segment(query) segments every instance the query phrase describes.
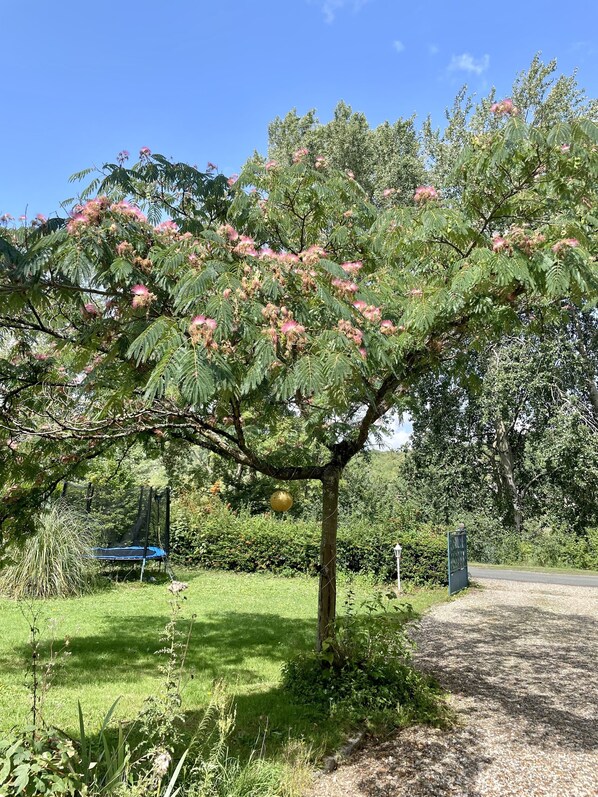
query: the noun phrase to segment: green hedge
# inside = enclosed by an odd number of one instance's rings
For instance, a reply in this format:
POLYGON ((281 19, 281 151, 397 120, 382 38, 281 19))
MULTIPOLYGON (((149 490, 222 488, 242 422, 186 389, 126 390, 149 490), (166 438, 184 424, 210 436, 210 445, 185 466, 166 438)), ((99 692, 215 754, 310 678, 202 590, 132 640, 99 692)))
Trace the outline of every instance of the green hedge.
MULTIPOLYGON (((202 506, 174 502, 171 529, 171 549, 173 560, 185 565, 248 572, 267 571, 280 574, 300 573, 313 575, 317 573, 319 560, 320 528, 316 522, 289 520, 270 515, 251 515, 245 512, 233 513, 221 504, 202 506)), ((407 529, 391 521, 379 525, 357 520, 342 524, 339 528, 337 555, 338 568, 345 572, 371 574, 382 580, 389 581, 396 577, 396 564, 393 548, 398 540, 402 546, 402 576, 415 584, 432 584, 445 585, 447 581, 446 536, 425 525, 407 529)))

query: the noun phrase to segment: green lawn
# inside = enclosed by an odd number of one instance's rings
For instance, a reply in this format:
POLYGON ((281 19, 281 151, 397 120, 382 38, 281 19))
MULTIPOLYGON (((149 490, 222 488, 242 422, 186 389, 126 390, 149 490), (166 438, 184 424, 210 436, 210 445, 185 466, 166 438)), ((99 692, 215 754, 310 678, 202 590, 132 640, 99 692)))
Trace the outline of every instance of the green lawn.
MULTIPOLYGON (((247 753, 267 727, 266 745, 273 752, 290 738, 303 738, 317 749, 337 745, 344 731, 331 722, 326 724, 302 707, 292 704, 279 688, 280 668, 284 661, 314 644, 317 579, 298 577, 292 578, 216 572, 177 572, 177 577, 189 582, 183 615, 196 615, 187 662, 189 676, 184 691, 184 708, 190 723, 207 703, 214 680, 224 679, 235 697, 238 718, 233 746, 247 753)), ((121 697, 117 713, 118 718, 134 718, 145 697, 161 689, 158 667, 161 632, 169 616, 169 595, 165 584, 127 583, 80 598, 35 602, 42 613, 38 623, 46 640, 54 633, 58 645, 68 637, 68 656, 61 656, 47 700, 46 719, 68 731, 76 730, 78 699, 91 727, 97 725, 115 699, 121 697)), ((26 678, 28 623, 19 604, 1 599, 2 633, 0 640, 0 731, 28 722, 29 701, 26 678)), ((416 591, 406 597, 418 613, 446 598, 446 589, 416 591)), ((357 581, 357 596, 371 594, 372 587, 357 581)), ((340 583, 339 607, 346 596, 347 584, 340 583)))

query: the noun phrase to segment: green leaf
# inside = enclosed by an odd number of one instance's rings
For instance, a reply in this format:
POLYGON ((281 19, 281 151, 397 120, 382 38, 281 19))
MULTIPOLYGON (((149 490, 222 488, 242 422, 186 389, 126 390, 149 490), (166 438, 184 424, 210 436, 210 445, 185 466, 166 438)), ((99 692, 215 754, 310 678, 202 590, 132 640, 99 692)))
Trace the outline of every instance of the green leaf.
POLYGON ((297 389, 301 392, 303 396, 310 396, 320 391, 323 384, 323 369, 322 364, 316 356, 307 355, 298 360, 294 367, 294 378, 297 389))
POLYGON ((155 354, 155 350, 160 340, 172 330, 176 323, 173 319, 161 316, 146 327, 143 332, 139 334, 127 350, 126 356, 135 359, 138 365, 152 358, 155 354))

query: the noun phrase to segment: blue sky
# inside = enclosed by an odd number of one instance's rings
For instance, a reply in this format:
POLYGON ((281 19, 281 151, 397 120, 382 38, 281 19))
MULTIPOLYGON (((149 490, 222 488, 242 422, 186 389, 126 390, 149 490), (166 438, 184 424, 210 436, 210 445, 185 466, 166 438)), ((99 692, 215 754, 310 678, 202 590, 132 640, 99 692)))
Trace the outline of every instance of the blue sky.
POLYGON ((563 73, 579 67, 579 80, 591 96, 598 95, 598 4, 585 0, 556 3, 545 0, 507 0, 501 3, 381 0, 105 0, 91 4, 30 0, 26 4, 0 0, 2 100, 0 132, 0 213, 51 214, 73 191, 67 176, 81 168, 111 160, 121 148, 136 153, 141 146, 203 167, 209 159, 227 173, 236 171, 255 148, 265 150, 268 121, 296 106, 301 113, 314 106, 326 121, 340 98, 366 114, 372 124, 416 113, 421 121, 429 112, 438 123, 462 83, 482 95, 494 84, 500 94, 508 93, 514 74, 526 67, 537 50, 547 59, 556 57, 563 73))

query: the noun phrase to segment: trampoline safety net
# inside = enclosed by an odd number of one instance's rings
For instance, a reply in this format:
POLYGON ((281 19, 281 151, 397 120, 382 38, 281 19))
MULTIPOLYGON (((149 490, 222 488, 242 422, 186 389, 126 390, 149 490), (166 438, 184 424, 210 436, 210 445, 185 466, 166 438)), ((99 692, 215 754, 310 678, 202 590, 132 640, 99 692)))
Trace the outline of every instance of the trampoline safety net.
POLYGON ((77 511, 86 513, 96 534, 95 557, 107 560, 166 559, 169 552, 170 510, 170 488, 159 490, 145 486, 129 489, 105 490, 90 483, 78 483, 68 482, 63 485, 61 499, 66 505, 77 511))

